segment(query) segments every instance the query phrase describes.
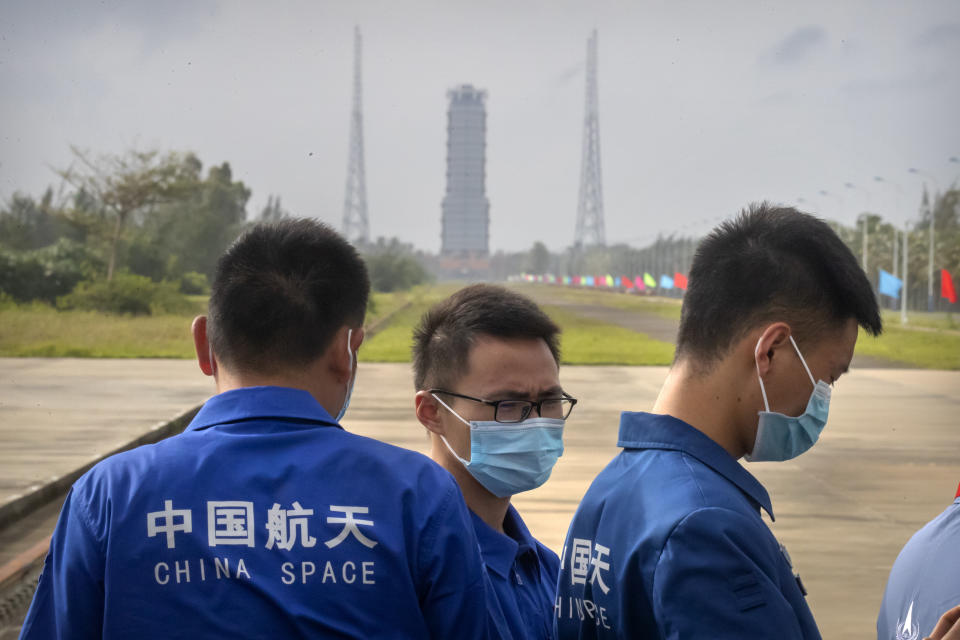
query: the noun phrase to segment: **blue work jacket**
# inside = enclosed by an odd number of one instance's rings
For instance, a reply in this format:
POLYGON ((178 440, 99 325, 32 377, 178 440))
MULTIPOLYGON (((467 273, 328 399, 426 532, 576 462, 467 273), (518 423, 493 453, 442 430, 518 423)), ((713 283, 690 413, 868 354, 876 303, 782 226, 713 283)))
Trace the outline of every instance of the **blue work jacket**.
POLYGON ((497 532, 472 511, 471 514, 482 557, 495 595, 491 617, 501 616, 505 627, 515 640, 550 640, 553 636, 553 602, 556 591, 559 557, 533 537, 512 504, 508 509, 503 525, 504 533, 497 532))
POLYGON ((906 638, 923 638, 930 635, 943 613, 960 604, 960 490, 958 496, 948 508, 914 534, 901 551, 892 567, 881 605, 877 623, 877 640, 900 640, 906 638))
POLYGON ((488 632, 485 578, 469 513, 452 476, 420 454, 345 432, 306 391, 275 387, 256 387, 228 391, 210 399, 182 435, 108 458, 76 481, 63 507, 21 638, 445 638, 485 638, 488 632))
POLYGON ((575 513, 563 548, 555 612, 559 638, 709 639, 794 640, 821 638, 786 554, 760 516, 761 507, 773 517, 769 497, 762 485, 721 447, 700 431, 670 416, 625 412, 621 418, 619 444, 623 449, 595 479, 575 513))

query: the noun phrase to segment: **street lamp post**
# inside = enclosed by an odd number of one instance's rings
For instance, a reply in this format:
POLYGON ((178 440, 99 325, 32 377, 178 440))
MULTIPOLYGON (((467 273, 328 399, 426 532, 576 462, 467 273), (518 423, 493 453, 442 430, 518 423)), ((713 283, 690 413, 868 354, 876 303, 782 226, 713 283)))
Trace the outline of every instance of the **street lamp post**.
MULTIPOLYGON (((874 180, 878 182, 894 188, 895 192, 895 215, 891 216, 893 222, 895 221, 899 217, 900 197, 902 194, 902 189, 899 184, 881 176, 875 176, 874 180)), ((898 241, 898 228, 894 222, 893 255, 893 264, 894 276, 898 276, 897 270, 899 261, 897 255, 898 241)))
POLYGON ((864 272, 867 273, 868 263, 867 265, 868 249, 868 222, 870 203, 870 195, 868 191, 847 181, 844 186, 848 189, 854 190, 858 190, 864 193, 867 211, 865 211, 857 218, 862 220, 862 238, 861 261, 864 272))
POLYGON ((905 222, 903 237, 903 277, 901 303, 900 307, 901 315, 901 324, 906 325, 908 321, 907 316, 908 277, 908 258, 909 222, 905 222))
POLYGON ((934 177, 930 174, 915 168, 910 168, 907 172, 927 178, 933 183, 935 190, 932 209, 927 197, 926 186, 924 183, 924 200, 923 204, 926 208, 929 215, 928 280, 928 311, 932 312, 934 307, 933 286, 935 234, 935 215, 936 205, 940 192, 939 185, 934 177))

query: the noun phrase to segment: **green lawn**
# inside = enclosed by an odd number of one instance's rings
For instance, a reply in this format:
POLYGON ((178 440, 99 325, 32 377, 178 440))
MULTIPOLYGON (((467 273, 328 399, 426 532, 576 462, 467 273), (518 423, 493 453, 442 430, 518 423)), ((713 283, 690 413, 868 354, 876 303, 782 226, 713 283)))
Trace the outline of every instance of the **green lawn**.
POLYGON ((653 339, 645 334, 595 320, 581 317, 557 307, 545 306, 544 308, 554 321, 560 325, 563 331, 561 338, 561 355, 563 364, 604 365, 669 365, 672 361, 675 347, 669 343, 653 339))
POLYGON ((856 353, 898 361, 929 369, 960 370, 960 334, 933 330, 917 330, 905 329, 893 324, 885 324, 884 331, 880 337, 874 338, 861 330, 856 347, 856 353))
MULTIPOLYGON (((928 328, 960 331, 960 316, 941 312, 907 311, 907 328, 928 328)), ((899 311, 885 309, 880 312, 885 327, 901 327, 901 316, 899 311)))
POLYGON ((682 300, 673 298, 635 294, 629 294, 617 291, 592 288, 524 283, 510 283, 509 287, 534 299, 547 300, 554 303, 582 304, 608 307, 652 313, 671 319, 679 320, 682 300))
MULTIPOLYGON (((672 361, 673 345, 652 339, 643 334, 595 320, 583 318, 557 307, 548 306, 544 308, 563 329, 561 340, 562 361, 566 364, 666 365, 672 361)), ((432 305, 457 289, 457 285, 436 287, 421 293, 412 304, 395 315, 389 325, 364 344, 359 353, 359 359, 364 362, 409 362, 412 342, 412 332, 424 312, 432 305)))
MULTIPOLYGON (((205 312, 206 300, 203 296, 191 297, 197 309, 188 314, 145 317, 118 316, 86 311, 59 311, 41 304, 0 307, 0 356, 29 357, 137 357, 194 358, 190 327, 193 314, 205 312)), ((576 315, 562 307, 548 304, 544 307, 563 329, 562 344, 563 363, 569 364, 666 365, 672 361, 673 346, 633 331, 576 315)), ((951 320, 944 314, 911 313, 908 328, 900 327, 898 313, 884 311, 885 330, 880 339, 861 334, 856 353, 907 363, 924 368, 960 370, 960 332, 949 329, 951 320)), ((429 307, 461 287, 461 282, 434 286, 421 286, 409 291, 373 295, 374 307, 368 315, 367 327, 389 317, 389 321, 367 340, 359 354, 360 360, 368 362, 409 362, 413 327, 429 307)), ((680 301, 580 289, 551 287, 546 297, 545 285, 517 285, 518 291, 560 303, 603 305, 654 313, 668 317, 679 318, 680 301)))
POLYGON ((119 316, 87 311, 59 311, 43 305, 0 309, 0 356, 12 357, 83 357, 116 358, 152 357, 165 358, 194 358, 194 349, 190 329, 193 315, 139 316, 119 316))

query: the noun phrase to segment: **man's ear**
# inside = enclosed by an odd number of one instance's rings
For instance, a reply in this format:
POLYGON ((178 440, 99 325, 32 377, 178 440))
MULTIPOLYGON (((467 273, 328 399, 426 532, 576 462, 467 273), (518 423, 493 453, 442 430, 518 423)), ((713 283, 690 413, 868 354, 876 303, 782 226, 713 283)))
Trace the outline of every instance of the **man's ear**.
POLYGON ((360 326, 359 328, 353 328, 350 334, 350 348, 353 354, 357 354, 357 353, 365 338, 365 330, 360 326))
POLYGON ((777 355, 784 346, 789 346, 789 338, 791 334, 790 326, 784 322, 777 322, 768 326, 760 333, 754 354, 757 367, 761 377, 765 377, 779 362, 777 355))
POLYGON ((194 319, 191 327, 194 343, 196 355, 199 367, 204 374, 210 376, 216 376, 217 370, 217 364, 214 355, 210 346, 207 334, 207 316, 200 315, 194 319))
POLYGON ((445 435, 445 428, 442 422, 440 414, 442 408, 432 394, 425 390, 420 390, 415 396, 415 412, 422 425, 430 431, 439 435, 445 435))
POLYGON ((328 365, 335 378, 341 382, 349 380, 354 374, 354 358, 364 336, 362 328, 354 328, 344 325, 338 330, 324 355, 328 360, 328 365))

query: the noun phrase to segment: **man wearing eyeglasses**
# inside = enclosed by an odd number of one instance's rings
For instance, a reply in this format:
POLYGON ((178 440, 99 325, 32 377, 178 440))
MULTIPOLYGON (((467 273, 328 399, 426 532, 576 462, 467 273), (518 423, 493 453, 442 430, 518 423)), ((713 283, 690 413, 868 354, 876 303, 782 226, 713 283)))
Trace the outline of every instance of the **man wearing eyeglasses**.
POLYGON ((424 315, 414 334, 415 405, 418 419, 429 430, 432 441, 431 457, 455 476, 469 508, 483 558, 496 598, 490 603, 491 617, 506 626, 514 638, 553 638, 553 603, 559 566, 558 556, 532 537, 510 500, 513 495, 539 487, 546 481, 563 449, 563 427, 576 401, 564 392, 559 381, 559 328, 534 302, 519 294, 491 285, 475 285, 462 289, 424 315))

